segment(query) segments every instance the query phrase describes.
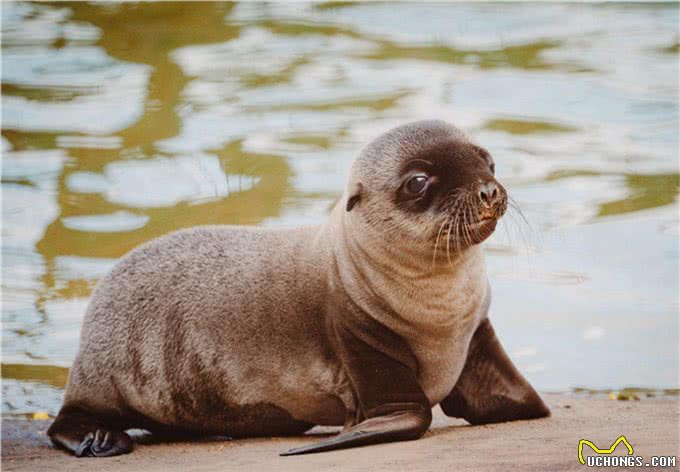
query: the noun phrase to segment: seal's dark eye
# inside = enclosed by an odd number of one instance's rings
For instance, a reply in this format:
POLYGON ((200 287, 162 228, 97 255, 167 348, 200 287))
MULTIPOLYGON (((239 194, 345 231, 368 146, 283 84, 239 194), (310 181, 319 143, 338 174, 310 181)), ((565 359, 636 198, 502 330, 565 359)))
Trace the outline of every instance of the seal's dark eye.
POLYGON ((417 174, 408 179, 405 185, 404 189, 407 194, 414 195, 418 195, 424 192, 428 185, 429 177, 425 174, 417 174))
POLYGON ((490 164, 490 169, 492 174, 495 174, 495 164, 493 163, 490 164))

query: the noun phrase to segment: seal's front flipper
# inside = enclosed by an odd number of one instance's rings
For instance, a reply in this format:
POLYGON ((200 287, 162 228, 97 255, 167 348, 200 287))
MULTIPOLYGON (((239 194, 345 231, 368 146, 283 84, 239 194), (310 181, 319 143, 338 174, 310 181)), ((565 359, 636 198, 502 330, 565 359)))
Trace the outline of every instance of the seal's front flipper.
POLYGON ((431 413, 428 407, 428 411, 416 410, 410 410, 397 411, 392 414, 370 418, 330 439, 307 446, 292 449, 279 455, 283 456, 296 455, 321 452, 380 443, 417 439, 428 429, 431 419, 431 413))
POLYGON ((428 400, 418 383, 415 371, 416 361, 405 342, 395 334, 375 322, 366 321, 363 326, 353 328, 361 333, 362 338, 356 337, 347 327, 341 326, 334 327, 339 355, 352 384, 358 403, 358 423, 335 437, 312 445, 291 450, 281 455, 290 455, 312 453, 379 443, 410 440, 420 438, 428 430, 432 417, 431 408, 428 400))
POLYGON ((472 339, 463 371, 456 385, 451 392, 440 404, 444 413, 450 416, 463 418, 472 424, 480 424, 546 417, 550 415, 550 411, 538 394, 513 364, 497 338, 489 320, 485 319, 480 325, 472 339))

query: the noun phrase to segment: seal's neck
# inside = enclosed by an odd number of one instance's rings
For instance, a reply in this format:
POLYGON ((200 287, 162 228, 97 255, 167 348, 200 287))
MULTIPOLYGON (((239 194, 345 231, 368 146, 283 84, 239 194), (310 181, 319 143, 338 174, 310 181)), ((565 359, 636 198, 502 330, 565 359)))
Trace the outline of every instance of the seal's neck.
POLYGON ((433 246, 409 241, 397 240, 394 235, 380 235, 375 229, 363 227, 362 222, 345 212, 343 208, 337 206, 333 212, 331 224, 335 230, 332 236, 333 258, 337 272, 336 281, 368 315, 386 324, 400 323, 417 325, 419 329, 436 328, 455 322, 456 317, 469 315, 485 299, 487 284, 482 251, 479 245, 457 252, 451 252, 448 257, 441 247, 435 255, 433 246), (464 294, 469 300, 461 304, 460 295, 464 294))

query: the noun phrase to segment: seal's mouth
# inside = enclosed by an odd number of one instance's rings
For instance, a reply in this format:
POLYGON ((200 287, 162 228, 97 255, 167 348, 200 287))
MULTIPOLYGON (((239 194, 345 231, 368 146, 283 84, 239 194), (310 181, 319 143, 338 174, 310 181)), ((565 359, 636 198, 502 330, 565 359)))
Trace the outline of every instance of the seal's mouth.
POLYGON ((482 222, 480 221, 496 220, 500 218, 499 212, 494 208, 488 208, 484 207, 479 210, 479 221, 482 222))
POLYGON ((478 222, 470 224, 466 231, 469 242, 473 244, 479 244, 490 236, 495 230, 499 217, 490 217, 481 219, 478 222))
POLYGON ((508 199, 506 191, 499 183, 493 187, 494 191, 485 193, 478 190, 454 193, 445 208, 446 222, 439 228, 440 232, 435 239, 435 246, 443 233, 445 237, 456 250, 460 250, 481 243, 493 234, 500 219, 506 212, 508 199))
POLYGON ((487 207, 483 207, 478 210, 478 217, 476 221, 472 221, 467 224, 466 231, 472 235, 470 239, 482 241, 490 236, 495 229, 498 222, 505 212, 507 206, 503 203, 499 203, 498 205, 491 208, 487 207))
POLYGON ((492 225, 495 227, 495 226, 499 219, 498 217, 494 217, 490 216, 488 217, 480 218, 480 220, 476 222, 471 223, 467 225, 469 229, 478 229, 492 225))
POLYGON ((478 219, 475 223, 480 225, 487 224, 491 222, 497 222, 504 214, 507 206, 503 203, 493 208, 483 208, 479 210, 478 219))

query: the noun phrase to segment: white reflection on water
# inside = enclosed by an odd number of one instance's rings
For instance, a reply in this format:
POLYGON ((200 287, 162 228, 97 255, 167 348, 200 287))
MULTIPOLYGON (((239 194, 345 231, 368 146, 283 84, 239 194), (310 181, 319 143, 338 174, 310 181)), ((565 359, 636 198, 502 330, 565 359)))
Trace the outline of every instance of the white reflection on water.
POLYGON ((30 48, 3 48, 2 60, 3 82, 17 83, 25 87, 45 88, 66 94, 71 91, 72 98, 67 100, 33 100, 18 96, 3 96, 3 128, 16 129, 27 131, 69 131, 96 134, 110 134, 124 129, 140 118, 143 112, 150 69, 146 66, 121 63, 112 59, 98 47, 77 47, 55 50, 45 47, 30 48))
MULTIPOLYGON (((107 165, 103 175, 83 172, 70 174, 68 181, 69 188, 74 192, 87 193, 104 193, 108 202, 139 208, 172 206, 185 201, 194 201, 224 197, 228 196, 231 192, 239 192, 246 191, 257 184, 258 179, 245 176, 225 173, 216 157, 209 155, 194 155, 171 158, 161 157, 137 161, 117 161, 107 165)), ((121 217, 119 212, 115 215, 115 219, 121 217)))
POLYGON ((140 215, 124 211, 118 211, 111 214, 77 216, 62 218, 62 222, 66 228, 87 232, 122 232, 134 230, 142 227, 148 222, 149 217, 145 215, 140 215))

